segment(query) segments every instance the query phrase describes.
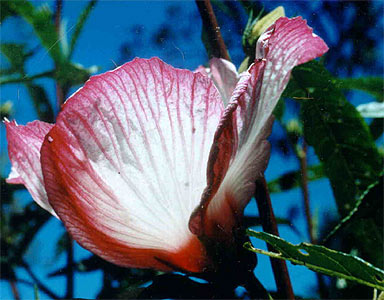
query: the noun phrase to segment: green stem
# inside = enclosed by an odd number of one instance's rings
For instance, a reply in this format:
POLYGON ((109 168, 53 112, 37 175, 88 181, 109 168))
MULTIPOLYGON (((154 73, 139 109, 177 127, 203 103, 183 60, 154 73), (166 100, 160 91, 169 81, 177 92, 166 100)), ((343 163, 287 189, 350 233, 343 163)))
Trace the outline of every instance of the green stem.
POLYGON ((54 72, 52 71, 47 71, 34 75, 30 76, 16 77, 16 78, 14 77, 2 79, 0 82, 1 86, 2 84, 6 84, 21 83, 30 82, 36 79, 47 77, 52 77, 54 76, 54 72))

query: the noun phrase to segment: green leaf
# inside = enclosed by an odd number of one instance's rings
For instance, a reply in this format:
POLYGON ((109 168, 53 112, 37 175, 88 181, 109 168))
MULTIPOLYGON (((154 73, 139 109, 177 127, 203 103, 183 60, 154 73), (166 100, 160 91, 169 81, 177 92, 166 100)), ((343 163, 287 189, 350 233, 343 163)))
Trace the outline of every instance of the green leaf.
POLYGON ((301 116, 303 123, 305 140, 314 148, 317 155, 324 165, 324 172, 330 180, 341 217, 346 216, 355 206, 357 200, 370 184, 376 181, 380 174, 382 167, 382 161, 368 127, 355 107, 347 101, 339 89, 332 83, 334 79, 320 63, 313 61, 293 69, 292 73, 295 81, 308 95, 313 100, 301 101, 301 116))
POLYGON ((98 67, 94 66, 93 66, 89 68, 85 68, 81 65, 79 64, 69 63, 67 64, 62 66, 56 70, 56 80, 64 87, 71 87, 77 85, 82 84, 87 80, 88 80, 92 73, 95 73, 98 69, 98 67))
POLYGON ((279 120, 281 122, 284 115, 285 109, 285 103, 284 99, 280 99, 277 104, 273 112, 273 114, 277 120, 279 120))
POLYGON ((14 74, 12 75, 0 76, 0 85, 4 84, 21 83, 25 83, 30 82, 36 79, 47 77, 53 78, 54 76, 54 71, 46 71, 48 72, 44 72, 37 74, 31 76, 23 75, 22 76, 14 74))
POLYGON ((32 100, 35 109, 37 113, 40 120, 52 123, 54 122, 54 115, 51 104, 50 105, 49 99, 45 90, 43 87, 37 84, 34 84, 30 82, 26 82, 26 86, 29 94, 32 100))
MULTIPOLYGON (((24 65, 26 61, 32 54, 32 52, 27 53, 25 50, 25 46, 21 44, 7 43, 1 45, 0 49, 3 54, 9 61, 11 65, 11 75, 2 75, 0 78, 0 84, 13 83, 24 83, 32 100, 37 113, 40 120, 50 122, 54 122, 54 115, 53 110, 48 98, 47 94, 43 88, 39 85, 32 83, 33 80, 42 77, 53 76, 53 72, 51 71, 38 74, 31 76, 27 76, 24 69, 24 65)), ((19 3, 19 1, 16 1, 12 4, 19 3)))
POLYGON ((4 19, 8 17, 13 16, 17 14, 10 6, 10 1, 0 1, 0 22, 3 23, 4 19))
POLYGON ((324 244, 333 236, 353 218, 351 217, 356 216, 356 215, 359 209, 362 205, 363 201, 367 201, 367 195, 376 187, 380 184, 380 181, 376 181, 368 187, 366 191, 364 191, 357 201, 355 206, 346 217, 342 219, 328 235, 324 238, 322 243, 324 244))
POLYGON ((363 78, 348 78, 340 79, 342 78, 333 79, 333 83, 337 85, 340 89, 347 89, 358 90, 366 92, 377 98, 379 102, 384 102, 384 82, 383 78, 379 77, 365 77, 363 78))
POLYGON ((25 45, 23 44, 9 43, 2 43, 0 46, 1 53, 7 58, 11 66, 10 70, 7 71, 8 74, 15 73, 24 73, 24 65, 26 61, 32 54, 32 52, 27 53, 25 49, 25 45))
POLYGON ((370 130, 371 133, 374 140, 377 140, 383 134, 384 130, 384 123, 382 119, 373 119, 373 120, 369 126, 370 130))
MULTIPOLYGON (((299 187, 301 180, 301 171, 292 171, 284 174, 278 178, 268 182, 268 189, 270 193, 277 193, 294 188, 299 187)), ((320 179, 324 177, 323 167, 320 165, 308 166, 308 181, 312 181, 320 179)))
POLYGON ((282 259, 291 261, 293 264, 302 265, 313 271, 328 275, 346 279, 384 291, 384 271, 355 256, 340 252, 321 246, 306 243, 302 243, 298 245, 294 245, 276 236, 267 233, 248 230, 248 235, 262 240, 273 246, 279 253, 276 253, 254 248, 249 242, 243 245, 245 248, 253 252, 267 255, 274 258, 282 259))
POLYGON ((248 36, 249 41, 248 41, 250 45, 254 44, 261 35, 266 30, 278 19, 285 16, 285 12, 284 7, 280 6, 278 6, 273 10, 263 17, 252 24, 251 32, 249 38, 248 36))
POLYGON ((75 26, 74 29, 70 43, 69 52, 69 57, 73 56, 72 55, 77 41, 83 28, 86 21, 94 7, 97 2, 97 0, 91 0, 84 9, 79 17, 75 26))
POLYGON ((63 54, 60 43, 60 38, 56 30, 55 26, 53 22, 53 18, 52 13, 47 5, 45 4, 37 8, 34 7, 30 2, 23 0, 16 0, 12 1, 9 1, 9 6, 11 10, 16 12, 19 15, 24 18, 24 20, 32 26, 36 35, 40 39, 41 43, 57 65, 63 64, 65 61, 65 57, 63 54))

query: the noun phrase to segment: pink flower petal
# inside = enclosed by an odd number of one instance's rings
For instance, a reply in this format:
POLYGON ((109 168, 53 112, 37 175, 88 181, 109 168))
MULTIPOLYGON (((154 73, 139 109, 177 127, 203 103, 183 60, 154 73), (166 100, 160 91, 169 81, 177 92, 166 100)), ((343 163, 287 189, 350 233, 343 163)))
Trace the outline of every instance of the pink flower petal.
POLYGON ((11 169, 11 171, 6 180, 7 183, 10 184, 24 184, 24 182, 17 171, 13 166, 11 169))
POLYGON ((207 186, 202 196, 200 204, 194 211, 190 218, 189 225, 190 231, 199 236, 203 234, 203 226, 205 212, 211 200, 215 195, 219 188, 227 172, 230 162, 237 150, 238 138, 237 125, 235 112, 237 107, 238 98, 242 96, 247 89, 250 78, 250 74, 244 72, 240 77, 239 81, 234 91, 231 99, 225 110, 215 134, 208 161, 207 170, 207 186))
POLYGON ((191 213, 198 203, 206 182, 205 168, 214 133, 223 112, 222 100, 211 80, 200 74, 172 68, 158 59, 136 59, 115 70, 92 78, 66 102, 56 124, 46 137, 42 149, 42 164, 45 183, 50 202, 70 233, 81 245, 105 259, 122 266, 164 269, 182 269, 195 272, 201 271, 207 262, 204 249, 197 237, 188 230, 188 221, 191 213))
POLYGON ((206 68, 200 65, 195 71, 204 75, 212 79, 222 98, 225 106, 228 104, 239 78, 235 65, 231 62, 221 58, 212 58, 209 62, 210 67, 206 68))
MULTIPOLYGON (((199 234, 218 238, 222 236, 226 238, 231 237, 233 228, 237 225, 245 207, 248 203, 255 191, 255 181, 263 175, 269 159, 270 147, 266 139, 269 135, 272 128, 273 120, 272 112, 289 80, 290 72, 294 67, 324 54, 328 49, 323 40, 312 33, 312 29, 307 26, 305 21, 299 17, 294 19, 282 18, 278 19, 260 38, 257 45, 257 59, 249 71, 250 75, 246 92, 237 97, 233 97, 230 105, 239 107, 236 115, 238 128, 240 129, 237 151, 231 161, 229 166, 223 166, 225 176, 215 194, 211 193, 207 201, 203 195, 202 204, 195 211, 190 221, 191 230, 199 234)), ((222 148, 214 156, 210 156, 208 167, 215 164, 215 160, 220 158, 226 150, 222 148)), ((230 119, 235 109, 231 108, 231 112, 225 113, 223 118, 230 119)), ((212 190, 210 183, 212 181, 209 177, 206 190, 212 190)), ((233 127, 233 123, 227 121, 228 126, 233 127)))
POLYGON ((238 74, 235 65, 228 61, 224 59, 218 58, 212 58, 210 61, 210 67, 211 77, 219 91, 222 97, 225 106, 228 104, 234 90, 238 81, 238 74))
POLYGON ((34 200, 36 202, 43 208, 48 211, 57 218, 57 216, 48 201, 44 185, 40 159, 40 150, 45 136, 52 127, 53 125, 44 122, 38 121, 31 122, 24 126, 20 125, 17 125, 15 121, 10 122, 6 120, 5 122, 7 135, 8 147, 8 152, 12 165, 12 169, 7 180, 8 183, 13 184, 24 184, 34 200))

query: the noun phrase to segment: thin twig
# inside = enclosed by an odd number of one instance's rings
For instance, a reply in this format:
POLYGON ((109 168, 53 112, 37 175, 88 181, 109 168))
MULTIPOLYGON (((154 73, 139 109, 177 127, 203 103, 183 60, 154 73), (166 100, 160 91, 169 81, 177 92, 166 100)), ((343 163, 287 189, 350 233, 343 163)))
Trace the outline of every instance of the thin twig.
MULTIPOLYGON (((304 208, 306 217, 308 233, 310 240, 311 244, 317 244, 317 239, 314 234, 312 216, 311 217, 310 203, 308 183, 308 179, 307 156, 307 142, 303 139, 302 145, 302 149, 297 154, 300 163, 301 177, 301 187, 303 196, 304 208)), ((328 298, 328 294, 326 286, 324 281, 324 277, 320 274, 316 273, 318 284, 319 291, 321 298, 328 298)))
MULTIPOLYGON (((255 196, 263 229, 265 233, 266 232, 274 235, 279 236, 277 224, 274 214, 269 193, 267 187, 266 179, 263 177, 256 182, 256 192, 255 196)), ((279 297, 285 299, 295 299, 287 267, 285 261, 273 258, 270 258, 279 297)), ((274 252, 275 250, 271 245, 267 244, 268 250, 274 252)))
POLYGON ((54 75, 54 71, 47 71, 35 75, 29 76, 18 77, 14 77, 7 79, 8 78, 2 79, 0 79, 0 84, 6 84, 21 83, 30 82, 36 79, 42 78, 45 77, 53 77, 54 75))
POLYGON ((50 297, 50 298, 55 299, 61 299, 60 297, 53 292, 40 281, 37 277, 32 271, 29 265, 24 261, 22 261, 21 264, 22 266, 30 276, 35 283, 36 283, 37 287, 50 297))
MULTIPOLYGON (((56 33, 60 36, 61 30, 61 14, 63 5, 63 1, 61 0, 56 0, 55 22, 56 33)), ((61 105, 63 104, 65 100, 65 96, 62 87, 58 81, 57 80, 55 84, 56 88, 56 94, 58 107, 60 110, 61 105)), ((56 70, 56 73, 59 73, 59 69, 60 67, 57 63, 55 66, 56 70)))
POLYGON ((10 282, 10 284, 14 298, 16 300, 20 300, 20 296, 16 283, 16 281, 12 279, 8 282, 10 282))
POLYGON ((67 265, 66 269, 67 285, 66 299, 71 299, 73 298, 74 288, 74 257, 73 240, 68 233, 67 250, 67 265))
POLYGON ((304 139, 302 143, 302 148, 300 152, 298 154, 298 158, 300 163, 301 175, 301 185, 303 197, 304 207, 306 217, 308 233, 309 235, 310 241, 312 244, 316 244, 316 238, 314 237, 312 217, 311 215, 309 195, 308 182, 307 159, 307 145, 304 139))
POLYGON ((244 286, 247 290, 251 299, 270 299, 270 296, 268 292, 261 283, 256 277, 254 273, 253 272, 248 272, 244 285, 244 286))
POLYGON ((219 58, 223 58, 227 60, 231 60, 230 59, 228 52, 221 34, 220 29, 211 4, 209 0, 196 0, 196 4, 202 19, 203 25, 203 29, 206 32, 211 49, 211 56, 219 58))

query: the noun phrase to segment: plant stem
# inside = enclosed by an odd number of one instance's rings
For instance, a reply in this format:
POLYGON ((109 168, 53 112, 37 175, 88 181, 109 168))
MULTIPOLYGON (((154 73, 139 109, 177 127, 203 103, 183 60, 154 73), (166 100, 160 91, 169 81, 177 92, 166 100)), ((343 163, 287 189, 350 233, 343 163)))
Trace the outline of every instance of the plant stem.
MULTIPOLYGON (((301 152, 300 149, 297 154, 300 163, 301 177, 301 187, 303 196, 304 208, 306 217, 308 233, 310 240, 311 244, 317 244, 317 239, 314 235, 312 218, 311 214, 310 205, 309 190, 308 186, 307 153, 307 142, 303 139, 301 152)), ((322 274, 316 273, 318 283, 319 293, 322 298, 328 298, 328 293, 322 274)))
MULTIPOLYGON (((267 188, 267 184, 265 178, 263 177, 256 182, 256 192, 255 196, 263 229, 266 232, 274 235, 279 236, 277 224, 274 214, 269 193, 267 188)), ((279 297, 285 299, 295 299, 287 267, 285 261, 273 258, 270 258, 279 297)), ((268 250, 274 252, 276 251, 271 245, 267 244, 268 250)))
POLYGON ((10 282, 10 284, 14 298, 16 300, 20 300, 20 296, 15 280, 12 279, 8 282, 10 282))
POLYGON ((47 71, 35 75, 29 76, 18 77, 14 77, 2 79, 0 80, 0 84, 6 84, 21 83, 30 82, 36 79, 42 78, 45 77, 53 77, 54 73, 53 71, 47 71))
POLYGON ((316 238, 314 237, 312 217, 311 216, 310 205, 309 194, 308 183, 307 160, 307 145, 304 139, 302 143, 302 148, 300 152, 298 154, 298 158, 300 163, 301 177, 301 187, 303 196, 304 208, 306 217, 308 233, 309 235, 310 241, 312 244, 316 244, 316 238))
POLYGON ((211 4, 209 0, 196 0, 196 4, 202 19, 203 25, 203 29, 207 35, 207 39, 210 44, 211 54, 212 57, 223 58, 227 60, 231 60, 230 59, 228 52, 221 34, 220 29, 211 4))
MULTIPOLYGON (((55 22, 55 25, 56 31, 59 37, 60 37, 61 29, 61 14, 63 5, 63 1, 61 0, 56 0, 55 22)), ((65 97, 64 92, 62 87, 58 81, 57 80, 55 84, 56 88, 56 92, 57 104, 59 109, 59 111, 61 106, 64 102, 65 101, 65 97)), ((61 67, 57 64, 55 65, 56 71, 56 73, 60 73, 58 69, 61 67)))
POLYGON ((67 288, 66 297, 67 299, 71 299, 73 298, 74 290, 74 257, 73 240, 68 233, 67 240, 68 238, 67 245, 67 266, 66 270, 67 272, 66 276, 67 280, 67 288))
POLYGON ((248 275, 244 284, 244 286, 247 290, 251 299, 270 299, 270 296, 268 292, 256 277, 253 272, 248 272, 248 275))
POLYGON ((41 290, 51 298, 54 299, 62 299, 46 287, 36 276, 32 271, 29 265, 23 260, 21 263, 21 265, 26 271, 30 276, 39 289, 41 290))

